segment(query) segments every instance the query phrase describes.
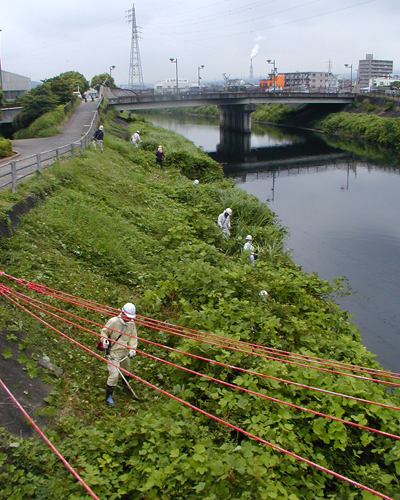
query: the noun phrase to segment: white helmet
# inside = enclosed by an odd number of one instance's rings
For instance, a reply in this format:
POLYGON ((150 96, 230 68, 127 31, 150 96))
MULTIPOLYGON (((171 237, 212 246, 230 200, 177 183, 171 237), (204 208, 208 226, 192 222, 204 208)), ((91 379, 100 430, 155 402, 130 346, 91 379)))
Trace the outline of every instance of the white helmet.
POLYGON ((232 209, 230 208, 226 208, 225 211, 226 212, 230 215, 232 214, 232 209))
POLYGON ((103 130, 104 126, 103 128, 103 125, 100 125, 99 129, 102 130, 103 130))
POLYGON ((264 297, 268 296, 268 292, 265 290, 261 290, 259 293, 260 296, 264 297))
POLYGON ((123 306, 122 311, 128 318, 133 319, 136 317, 136 308, 134 304, 132 303, 127 303, 123 306))
POLYGON ((197 179, 195 179, 193 183, 193 184, 197 184, 195 185, 199 184, 199 180, 197 179))
POLYGON ((251 241, 252 240, 252 236, 251 235, 247 235, 246 237, 246 241, 247 240, 251 241))
POLYGON ((136 133, 140 133, 139 129, 138 131, 137 129, 136 133))

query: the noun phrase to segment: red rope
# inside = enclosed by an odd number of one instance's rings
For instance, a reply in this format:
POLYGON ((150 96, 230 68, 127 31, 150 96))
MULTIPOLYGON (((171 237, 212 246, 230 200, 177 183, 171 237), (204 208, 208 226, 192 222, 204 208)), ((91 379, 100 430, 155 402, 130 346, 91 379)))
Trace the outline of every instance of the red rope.
MULTIPOLYGON (((345 398, 354 400, 359 402, 371 404, 399 411, 400 407, 364 399, 315 387, 302 384, 246 369, 237 366, 224 363, 183 351, 179 350, 138 337, 138 340, 172 351, 194 358, 247 373, 265 378, 311 390, 345 398)), ((6 292, 10 294, 46 313, 57 319, 59 319, 88 333, 101 337, 101 335, 96 332, 71 321, 35 304, 39 304, 44 305, 52 309, 78 319, 82 320, 99 327, 103 328, 104 325, 87 319, 43 302, 7 288, 6 292)), ((0 292, 2 295, 5 291, 0 284, 0 292)), ((111 331, 119 332, 111 328, 111 331)), ((179 364, 175 366, 182 368, 179 364)), ((115 343, 122 345, 118 342, 115 343)), ((132 336, 128 334, 126 336, 132 336)), ((350 425, 354 425, 352 422, 350 425)))
POLYGON ((176 396, 162 389, 134 374, 105 359, 90 349, 71 338, 37 316, 13 299, 6 297, 18 307, 54 331, 96 357, 118 368, 135 379, 171 398, 192 409, 232 429, 273 448, 285 454, 286 454, 335 477, 355 486, 370 492, 386 500, 394 500, 393 498, 386 495, 333 471, 283 448, 243 429, 233 424, 199 408, 176 396))
MULTIPOLYGON (((250 354, 254 354, 254 350, 271 352, 279 356, 283 356, 292 357, 296 359, 302 359, 324 365, 342 367, 347 370, 375 374, 382 377, 400 379, 400 374, 391 372, 386 370, 375 369, 332 360, 328 360, 309 355, 304 355, 300 354, 259 345, 212 334, 175 325, 143 316, 137 314, 137 319, 138 325, 142 321, 154 323, 154 327, 144 323, 143 326, 148 326, 154 329, 168 329, 168 333, 175 334, 182 331, 189 335, 193 334, 195 338, 201 336, 198 340, 204 342, 204 336, 222 341, 226 344, 246 346, 251 349, 250 354)), ((35 290, 76 305, 82 307, 86 307, 94 311, 110 315, 115 315, 119 310, 90 300, 81 298, 46 286, 25 280, 16 278, 7 274, 3 271, 0 271, 0 275, 3 275, 35 290), (79 300, 72 300, 71 298, 79 300)), ((312 367, 316 369, 322 369, 318 367, 312 367)), ((367 379, 373 381, 378 381, 373 379, 367 379)))
POLYGON ((25 417, 32 425, 41 437, 64 464, 67 468, 76 478, 93 498, 97 500, 101 500, 99 498, 84 481, 80 476, 45 435, 38 426, 21 405, 9 390, 3 381, 0 378, 0 383, 18 408, 23 413, 25 417))
MULTIPOLYGON (((209 380, 253 395, 306 412, 323 417, 338 421, 346 425, 352 426, 389 437, 400 440, 400 436, 383 431, 360 424, 337 417, 314 410, 282 400, 254 391, 242 387, 236 384, 232 384, 224 381, 171 362, 147 353, 143 351, 137 350, 138 353, 166 364, 209 380)), ((19 299, 56 318, 62 320, 69 324, 94 335, 101 337, 101 335, 81 325, 72 322, 60 316, 49 311, 42 307, 37 306, 24 299, 19 299)), ((137 339, 148 344, 192 357, 196 359, 203 360, 213 363, 212 360, 205 358, 173 348, 139 337, 137 339)), ((114 340, 115 344, 125 347, 126 345, 114 340)), ((119 330, 108 328, 111 331, 119 333, 119 330)), ((215 362, 215 364, 228 366, 223 363, 215 362)), ((133 337, 131 334, 126 333, 127 336, 133 337)), ((239 368, 230 366, 234 369, 241 369, 239 368)))

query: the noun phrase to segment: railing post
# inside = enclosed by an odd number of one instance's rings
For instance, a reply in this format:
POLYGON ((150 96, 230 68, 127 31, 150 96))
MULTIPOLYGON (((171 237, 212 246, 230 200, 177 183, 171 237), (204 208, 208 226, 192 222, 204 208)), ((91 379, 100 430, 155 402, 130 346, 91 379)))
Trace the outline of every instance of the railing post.
POLYGON ((15 193, 16 193, 17 189, 17 181, 16 164, 14 160, 12 163, 11 161, 11 167, 12 185, 12 192, 15 193))
POLYGON ((75 158, 74 157, 74 143, 71 143, 71 159, 75 158))
POLYGON ((41 154, 39 154, 41 153, 37 154, 37 169, 39 173, 40 176, 42 170, 41 159, 41 154))
POLYGON ((56 157, 58 162, 60 162, 60 155, 58 147, 56 150, 56 157))
POLYGON ((82 138, 80 142, 80 150, 81 154, 83 154, 84 144, 84 139, 82 138))

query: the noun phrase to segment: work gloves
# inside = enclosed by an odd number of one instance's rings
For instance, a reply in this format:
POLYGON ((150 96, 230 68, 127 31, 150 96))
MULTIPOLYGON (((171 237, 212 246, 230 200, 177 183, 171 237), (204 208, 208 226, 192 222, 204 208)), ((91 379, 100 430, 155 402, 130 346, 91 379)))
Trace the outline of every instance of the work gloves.
POLYGON ((130 350, 129 351, 129 358, 131 358, 136 355, 136 351, 132 349, 130 350))

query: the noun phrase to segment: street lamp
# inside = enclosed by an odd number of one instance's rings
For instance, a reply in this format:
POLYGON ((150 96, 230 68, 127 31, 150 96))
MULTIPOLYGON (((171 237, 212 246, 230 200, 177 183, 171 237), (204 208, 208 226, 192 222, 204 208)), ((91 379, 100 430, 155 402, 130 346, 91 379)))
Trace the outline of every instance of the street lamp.
POLYGON ((176 93, 178 94, 179 91, 178 86, 178 63, 177 58, 171 58, 169 59, 171 63, 175 63, 176 65, 176 93))
POLYGON ((351 64, 344 64, 344 66, 348 68, 349 66, 351 70, 350 86, 350 92, 352 92, 352 71, 353 65, 351 64))
POLYGON ((110 77, 113 75, 111 75, 113 68, 114 70, 116 66, 114 65, 113 64, 110 68, 110 77))
POLYGON ((267 62, 268 64, 272 64, 273 66, 274 89, 274 93, 276 89, 276 69, 277 69, 275 65, 275 60, 272 61, 270 58, 267 62))
POLYGON ((200 70, 204 68, 204 65, 200 65, 199 67, 198 65, 198 84, 200 88, 201 86, 201 81, 200 70))

